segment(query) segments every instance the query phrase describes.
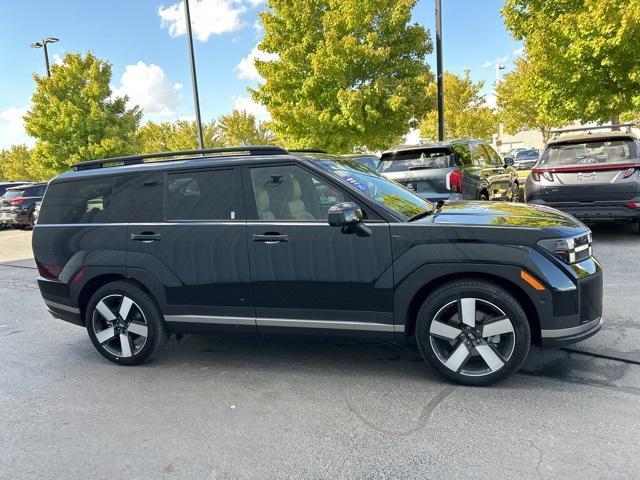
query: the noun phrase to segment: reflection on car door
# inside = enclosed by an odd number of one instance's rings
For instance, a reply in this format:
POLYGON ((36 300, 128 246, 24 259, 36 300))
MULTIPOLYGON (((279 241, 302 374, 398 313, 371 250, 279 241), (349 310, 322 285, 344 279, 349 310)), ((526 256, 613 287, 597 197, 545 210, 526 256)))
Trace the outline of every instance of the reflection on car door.
POLYGON ((511 170, 504 167, 504 162, 497 152, 489 145, 485 144, 483 146, 487 152, 492 168, 493 175, 492 181, 495 193, 494 198, 497 200, 504 200, 508 199, 510 193, 511 177, 511 170))
POLYGON ((354 330, 393 334, 393 292, 390 232, 388 223, 370 217, 367 223, 371 228, 372 236, 365 237, 343 232, 340 228, 329 226, 327 220, 328 207, 338 202, 350 200, 341 188, 321 175, 295 164, 279 164, 266 166, 247 167, 243 172, 243 178, 248 217, 247 232, 253 296, 256 312, 258 331, 265 331, 281 327, 298 327, 317 331, 354 330))

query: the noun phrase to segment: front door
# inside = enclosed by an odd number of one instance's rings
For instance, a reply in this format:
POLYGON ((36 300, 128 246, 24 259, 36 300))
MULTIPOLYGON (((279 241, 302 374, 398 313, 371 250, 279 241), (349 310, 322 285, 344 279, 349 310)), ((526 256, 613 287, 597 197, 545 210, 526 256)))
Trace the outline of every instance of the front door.
POLYGON ((282 164, 247 168, 243 173, 248 217, 247 231, 253 295, 259 332, 276 327, 331 331, 336 330, 366 331, 393 334, 393 282, 389 224, 369 215, 370 236, 359 236, 354 233, 343 233, 342 228, 328 226, 327 215, 329 207, 335 203, 351 200, 344 191, 330 180, 297 164, 282 164))

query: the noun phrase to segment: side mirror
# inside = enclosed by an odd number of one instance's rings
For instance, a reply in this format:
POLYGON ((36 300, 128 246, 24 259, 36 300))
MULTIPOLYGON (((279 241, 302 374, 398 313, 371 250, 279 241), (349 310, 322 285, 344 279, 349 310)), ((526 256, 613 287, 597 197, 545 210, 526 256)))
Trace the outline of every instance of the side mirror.
POLYGON ((511 157, 504 157, 504 163, 505 167, 509 167, 514 165, 514 159, 511 157))
POLYGON ((328 215, 328 221, 331 226, 343 227, 348 226, 353 226, 363 221, 364 215, 361 208, 356 204, 352 202, 344 202, 333 205, 329 208, 328 215))
POLYGON ((363 224, 364 214, 361 208, 355 202, 344 202, 333 205, 329 208, 328 215, 328 222, 330 226, 342 228, 342 232, 346 234, 355 233, 359 236, 371 236, 371 229, 363 224))

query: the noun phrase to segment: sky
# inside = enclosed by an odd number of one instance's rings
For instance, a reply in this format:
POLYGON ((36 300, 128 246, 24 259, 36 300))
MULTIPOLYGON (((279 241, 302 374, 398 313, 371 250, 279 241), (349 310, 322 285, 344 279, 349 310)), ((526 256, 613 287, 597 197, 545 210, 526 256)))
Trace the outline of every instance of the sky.
MULTIPOLYGON (((43 50, 30 48, 31 43, 48 36, 58 37, 60 42, 48 45, 50 62, 58 62, 65 53, 90 51, 112 64, 112 89, 117 94, 127 94, 132 102, 142 107, 145 120, 161 121, 195 117, 182 2, 178 0, 46 0, 0 0, 3 5, 0 21, 0 148, 21 143, 34 144, 24 131, 22 116, 28 109, 34 88, 33 73, 45 74, 43 50)), ((246 88, 256 86, 260 79, 251 61, 258 52, 257 45, 263 34, 257 14, 267 6, 265 0, 190 0, 202 119, 208 121, 237 107, 251 112, 261 119, 269 118, 265 108, 252 102, 246 88)), ((521 44, 513 40, 505 28, 499 13, 503 0, 442 0, 444 69, 459 74, 468 68, 474 81, 484 80, 488 104, 493 103, 492 93, 496 77, 495 63, 505 64, 502 74, 513 68, 513 61, 521 52, 521 44)), ((414 10, 414 20, 428 29, 435 44, 434 0, 419 0, 414 10)), ((435 52, 426 59, 435 73, 435 52)))

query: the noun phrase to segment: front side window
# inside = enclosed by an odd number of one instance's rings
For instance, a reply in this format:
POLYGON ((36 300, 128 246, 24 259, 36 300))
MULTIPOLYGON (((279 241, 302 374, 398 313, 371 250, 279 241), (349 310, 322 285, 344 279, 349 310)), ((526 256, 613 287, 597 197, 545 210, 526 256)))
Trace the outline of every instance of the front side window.
POLYGON ((236 172, 232 169, 225 169, 221 170, 201 171, 172 173, 168 174, 166 188, 166 219, 171 220, 192 220, 196 221, 219 220, 234 220, 239 218, 239 196, 240 188, 236 172))
POLYGON ((328 215, 328 209, 336 203, 346 201, 343 193, 322 179, 295 165, 284 165, 280 166, 258 167, 250 169, 251 184, 255 200, 258 220, 290 220, 305 221, 326 220, 328 215))
POLYGON ((109 223, 114 221, 112 207, 114 183, 114 177, 110 178, 94 179, 61 183, 53 183, 49 185, 39 219, 39 224, 76 224, 109 223))
POLYGON ((614 139, 609 140, 579 142, 563 144, 553 144, 548 147, 541 158, 540 166, 564 167, 569 166, 577 166, 608 163, 622 163, 626 162, 637 161, 638 154, 635 145, 633 141, 624 139, 620 140, 614 139))
POLYGON ((324 159, 314 162, 319 166, 331 174, 336 176, 349 184, 377 203, 395 212, 406 219, 410 218, 432 208, 432 204, 401 185, 351 160, 343 159, 324 159))

